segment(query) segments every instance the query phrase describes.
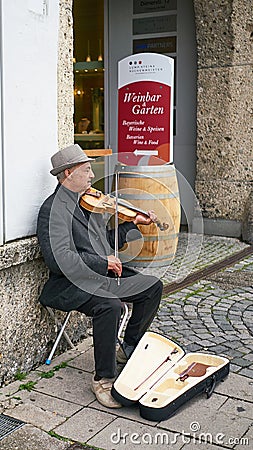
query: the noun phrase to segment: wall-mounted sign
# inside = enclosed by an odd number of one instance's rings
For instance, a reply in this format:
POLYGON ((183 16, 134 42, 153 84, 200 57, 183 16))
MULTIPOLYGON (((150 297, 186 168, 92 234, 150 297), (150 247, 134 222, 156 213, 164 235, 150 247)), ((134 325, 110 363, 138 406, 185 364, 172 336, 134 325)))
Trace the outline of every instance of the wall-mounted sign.
POLYGON ((169 32, 175 32, 177 29, 177 15, 165 15, 161 16, 133 19, 133 35, 144 34, 156 33, 169 32))
POLYGON ((177 8, 177 0, 133 0, 133 13, 135 14, 152 12, 165 11, 176 10, 177 8))
POLYGON ((176 36, 172 36, 170 37, 153 38, 141 39, 133 40, 133 53, 147 52, 164 53, 176 53, 176 36))
POLYGON ((118 154, 131 153, 136 156, 146 154, 155 155, 164 161, 169 162, 173 160, 173 92, 174 70, 174 60, 166 56, 153 53, 143 53, 125 58, 119 62, 118 93, 118 154))

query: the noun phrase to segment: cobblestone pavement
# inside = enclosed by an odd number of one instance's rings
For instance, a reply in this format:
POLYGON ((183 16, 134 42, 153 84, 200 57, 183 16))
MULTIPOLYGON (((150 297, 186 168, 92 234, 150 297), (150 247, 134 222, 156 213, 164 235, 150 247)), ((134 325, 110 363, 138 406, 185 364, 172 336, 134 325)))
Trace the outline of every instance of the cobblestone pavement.
MULTIPOLYGON (((212 236, 205 236, 198 234, 180 233, 178 243, 176 254, 172 262, 166 267, 148 267, 141 270, 147 274, 153 274, 157 276, 162 280, 164 284, 184 278, 191 273, 195 272, 222 260, 248 246, 246 244, 236 239, 212 236)), ((249 270, 253 270, 250 267, 249 270)))
MULTIPOLYGON (((222 271, 206 280, 202 280, 178 292, 164 297, 158 314, 152 325, 152 330, 168 335, 187 351, 204 351, 226 356, 231 360, 231 371, 253 378, 253 261, 253 254, 233 266, 222 271)), ((203 242, 197 266, 198 269, 222 259, 243 248, 244 244, 231 239, 231 244, 222 238, 205 237, 203 242)), ((181 243, 180 255, 182 254, 185 243, 184 238, 181 243)), ((178 267, 178 262, 174 261, 173 268, 178 267)))

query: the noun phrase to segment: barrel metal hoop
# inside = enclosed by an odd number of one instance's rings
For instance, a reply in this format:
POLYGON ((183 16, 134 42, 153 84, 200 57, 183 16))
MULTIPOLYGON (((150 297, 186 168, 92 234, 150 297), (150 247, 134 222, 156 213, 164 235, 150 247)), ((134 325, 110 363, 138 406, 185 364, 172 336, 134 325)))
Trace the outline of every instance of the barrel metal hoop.
MULTIPOLYGON (((163 255, 159 256, 155 255, 151 261, 154 259, 155 260, 166 260, 170 258, 174 257, 174 253, 170 253, 172 254, 163 255)), ((148 257, 142 257, 138 256, 136 257, 137 261, 147 261, 148 263, 148 257)))
POLYGON ((165 235, 163 234, 164 235, 153 236, 143 235, 144 241, 145 242, 157 241, 172 240, 177 239, 178 235, 178 234, 165 235))
POLYGON ((172 260, 174 259, 175 255, 173 252, 172 254, 159 257, 155 256, 154 259, 149 261, 148 259, 138 257, 138 261, 134 260, 130 262, 129 261, 126 263, 125 264, 132 267, 160 267, 162 266, 161 262, 164 262, 163 266, 169 265, 172 260))
POLYGON ((168 164, 163 164, 165 165, 147 166, 131 166, 117 165, 116 167, 116 171, 120 173, 120 176, 126 174, 130 172, 137 173, 137 172, 141 173, 145 172, 146 173, 152 172, 153 173, 165 173, 170 176, 175 175, 176 170, 174 165, 168 164))
POLYGON ((136 173, 121 173, 119 174, 120 178, 138 178, 143 179, 141 178, 150 179, 148 178, 155 179, 164 178, 175 177, 175 173, 167 173, 151 172, 153 173, 148 172, 148 174, 140 173, 134 172, 136 173))
POLYGON ((164 199, 168 199, 179 198, 179 192, 167 194, 155 194, 157 195, 150 194, 144 195, 146 194, 128 194, 119 192, 119 197, 126 200, 151 200, 164 199))

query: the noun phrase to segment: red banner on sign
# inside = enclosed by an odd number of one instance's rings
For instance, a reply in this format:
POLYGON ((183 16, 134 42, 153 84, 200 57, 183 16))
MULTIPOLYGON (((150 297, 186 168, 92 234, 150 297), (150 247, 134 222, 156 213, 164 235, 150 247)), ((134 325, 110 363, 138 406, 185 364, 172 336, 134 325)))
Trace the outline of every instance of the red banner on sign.
POLYGON ((119 88, 118 99, 119 104, 118 111, 118 153, 132 153, 136 156, 141 156, 148 150, 159 158, 167 162, 170 161, 170 109, 171 87, 160 82, 150 81, 138 81, 119 88))
POLYGON ((119 161, 134 165, 138 163, 139 159, 144 155, 150 157, 155 156, 156 161, 173 162, 173 91, 174 69, 174 60, 167 56, 154 53, 138 53, 140 54, 128 56, 119 62, 118 93, 118 147, 119 161), (128 161, 123 161, 125 157, 128 161))

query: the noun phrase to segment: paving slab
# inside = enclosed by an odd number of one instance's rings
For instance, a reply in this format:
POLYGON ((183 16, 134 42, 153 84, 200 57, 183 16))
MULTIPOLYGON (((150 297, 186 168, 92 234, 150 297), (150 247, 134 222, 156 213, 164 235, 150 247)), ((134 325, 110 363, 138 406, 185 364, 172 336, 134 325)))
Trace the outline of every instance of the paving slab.
POLYGON ((86 352, 76 357, 68 363, 69 366, 89 372, 93 372, 95 368, 94 361, 94 353, 93 348, 89 348, 86 352))
POLYGON ((231 414, 235 416, 248 418, 253 420, 253 402, 249 400, 248 402, 241 400, 237 399, 233 399, 229 398, 226 402, 219 410, 219 412, 224 412, 228 414, 231 414))
POLYGON ((20 396, 21 402, 27 405, 31 404, 38 407, 45 411, 51 412, 54 414, 58 414, 63 416, 68 417, 74 414, 82 408, 82 406, 77 404, 50 396, 34 390, 30 392, 26 391, 21 391, 20 396))
MULTIPOLYGON (((124 418, 152 426, 156 425, 158 422, 151 421, 145 419, 140 416, 139 406, 137 404, 128 407, 124 407, 117 409, 114 410, 114 415, 118 417, 124 418)), ((96 400, 91 404, 90 403, 89 408, 95 409, 101 411, 108 412, 108 408, 107 408, 102 405, 96 400)))
POLYGON ((26 403, 17 406, 15 409, 8 411, 8 415, 29 424, 33 425, 46 431, 50 431, 50 430, 63 422, 66 418, 59 414, 55 412, 55 413, 49 411, 45 411, 41 408, 37 406, 30 403, 26 403))
POLYGON ((175 434, 164 430, 158 430, 157 428, 142 424, 122 418, 118 418, 100 432, 93 437, 89 439, 88 444, 96 447, 100 449, 113 450, 132 450, 140 448, 143 450, 149 450, 153 448, 161 449, 162 448, 173 448, 173 450, 180 450, 182 447, 182 442, 177 442, 175 434))
POLYGON ((0 389, 0 401, 2 401, 6 400, 11 396, 17 393, 20 387, 21 382, 19 381, 15 381, 0 389))
POLYGON ((240 375, 231 372, 224 382, 219 383, 215 388, 215 392, 234 398, 247 401, 253 401, 253 380, 240 375))
MULTIPOLYGON (((218 412, 221 407, 225 404, 229 397, 213 393, 211 397, 207 399, 205 394, 201 394, 195 397, 187 402, 180 408, 176 411, 175 415, 166 420, 159 422, 158 427, 169 428, 169 429, 178 431, 180 430, 177 429, 181 427, 181 416, 189 420, 189 424, 191 424, 191 417, 195 421, 202 421, 203 417, 207 418, 213 414, 218 412)), ((190 431, 188 426, 188 430, 184 429, 187 433, 190 431)))
POLYGON ((71 361, 75 358, 79 356, 89 350, 92 346, 93 340, 91 336, 90 336, 86 338, 72 349, 68 350, 63 353, 59 355, 54 356, 50 364, 49 365, 45 364, 40 365, 36 370, 36 371, 41 372, 47 372, 53 369, 63 363, 71 361))
POLYGON ((93 410, 90 408, 84 408, 73 416, 67 420, 61 425, 55 428, 54 430, 58 435, 63 436, 69 439, 83 443, 87 442, 91 438, 98 433, 104 430, 105 427, 110 423, 114 421, 116 417, 111 413, 106 413, 99 411, 93 410))
POLYGON ((241 438, 248 431, 252 423, 253 420, 238 416, 239 415, 235 413, 228 414, 223 411, 222 412, 218 406, 221 397, 217 400, 214 395, 204 403, 197 399, 189 405, 184 407, 176 416, 172 417, 166 421, 160 422, 158 428, 168 429, 168 430, 180 433, 187 436, 191 436, 195 440, 202 438, 205 440, 208 438, 210 443, 217 445, 221 448, 231 448, 235 445, 228 442, 232 437, 241 438))
MULTIPOLYGON (((60 355, 54 357, 51 362, 50 364, 43 364, 37 367, 36 370, 38 376, 40 372, 47 372, 53 370, 57 367, 61 365, 62 363, 66 363, 66 364, 70 362, 75 358, 79 356, 80 356, 81 352, 78 350, 72 349, 65 352, 60 355)), ((85 350, 84 352, 81 353, 85 353, 85 350)))
POLYGON ((67 367, 59 370, 55 376, 49 379, 41 379, 36 385, 36 391, 42 392, 42 393, 80 405, 86 406, 95 399, 94 395, 90 390, 92 375, 86 372, 71 367, 67 367))
POLYGON ((201 440, 197 438, 195 439, 191 439, 187 436, 184 437, 182 437, 182 441, 184 442, 188 442, 182 448, 182 450, 218 450, 222 448, 223 447, 217 447, 217 445, 214 445, 208 442, 208 438, 207 436, 207 440, 203 440, 201 444, 201 440))
POLYGON ((235 442, 235 450, 239 450, 243 449, 243 450, 247 449, 251 449, 253 446, 253 424, 249 429, 247 433, 240 439, 239 438, 239 443, 236 439, 235 442))
POLYGON ((7 437, 0 441, 0 446, 1 450, 67 450, 71 443, 61 441, 49 435, 43 431, 30 425, 26 425, 21 428, 7 436, 7 437))
POLYGON ((253 379, 253 367, 252 369, 248 368, 246 368, 242 370, 241 369, 240 374, 245 376, 251 378, 251 383, 253 379))
POLYGON ((75 443, 71 445, 67 450, 83 450, 87 449, 94 450, 94 448, 86 445, 84 447, 83 444, 75 443))

